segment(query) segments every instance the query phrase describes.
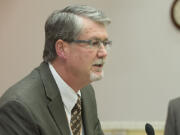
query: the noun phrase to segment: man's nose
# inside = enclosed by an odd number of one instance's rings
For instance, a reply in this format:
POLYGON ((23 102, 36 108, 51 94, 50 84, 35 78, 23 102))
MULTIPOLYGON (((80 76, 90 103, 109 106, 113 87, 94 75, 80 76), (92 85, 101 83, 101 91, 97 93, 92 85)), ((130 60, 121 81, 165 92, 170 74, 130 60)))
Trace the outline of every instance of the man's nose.
POLYGON ((107 55, 107 51, 104 45, 102 43, 98 51, 98 57, 103 57, 104 59, 107 55))

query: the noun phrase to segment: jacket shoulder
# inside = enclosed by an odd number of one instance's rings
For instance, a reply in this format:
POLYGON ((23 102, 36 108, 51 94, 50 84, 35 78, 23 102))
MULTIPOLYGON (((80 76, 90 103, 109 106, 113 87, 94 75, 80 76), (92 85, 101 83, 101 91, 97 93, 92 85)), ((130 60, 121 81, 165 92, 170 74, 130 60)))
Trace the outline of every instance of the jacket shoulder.
POLYGON ((40 74, 40 67, 36 67, 31 73, 26 76, 21 80, 12 86, 7 90, 5 92, 0 99, 0 103, 5 102, 16 100, 23 101, 31 104, 32 103, 33 105, 33 102, 37 102, 36 100, 42 99, 41 98, 41 96, 44 96, 44 87, 40 74))

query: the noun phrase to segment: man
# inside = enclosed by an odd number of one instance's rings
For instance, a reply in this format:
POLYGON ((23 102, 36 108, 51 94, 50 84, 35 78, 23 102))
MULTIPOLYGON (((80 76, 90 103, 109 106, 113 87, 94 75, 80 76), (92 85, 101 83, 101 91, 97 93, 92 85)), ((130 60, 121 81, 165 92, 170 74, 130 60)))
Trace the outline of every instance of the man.
POLYGON ((168 111, 166 122, 165 127, 165 135, 180 135, 180 98, 175 98, 177 99, 174 99, 169 102, 168 111))
POLYGON ((90 83, 100 79, 103 77, 103 68, 107 53, 107 48, 111 45, 111 41, 108 40, 108 35, 106 29, 106 25, 110 23, 110 20, 100 11, 88 6, 67 6, 65 9, 53 12, 47 20, 45 26, 45 46, 43 54, 44 62, 27 76, 22 80, 7 90, 0 100, 0 135, 103 135, 103 134, 97 114, 96 104, 94 91, 90 83))

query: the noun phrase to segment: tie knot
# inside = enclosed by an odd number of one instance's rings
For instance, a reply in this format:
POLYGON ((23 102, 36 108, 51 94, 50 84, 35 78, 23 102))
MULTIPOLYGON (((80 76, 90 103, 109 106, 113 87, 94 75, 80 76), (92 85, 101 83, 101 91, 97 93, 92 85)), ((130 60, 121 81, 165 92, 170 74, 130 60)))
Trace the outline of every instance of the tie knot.
POLYGON ((81 98, 77 93, 78 97, 77 101, 72 110, 72 112, 76 111, 74 110, 81 111, 81 98))
POLYGON ((77 93, 78 96, 77 103, 75 103, 81 106, 81 98, 77 93))

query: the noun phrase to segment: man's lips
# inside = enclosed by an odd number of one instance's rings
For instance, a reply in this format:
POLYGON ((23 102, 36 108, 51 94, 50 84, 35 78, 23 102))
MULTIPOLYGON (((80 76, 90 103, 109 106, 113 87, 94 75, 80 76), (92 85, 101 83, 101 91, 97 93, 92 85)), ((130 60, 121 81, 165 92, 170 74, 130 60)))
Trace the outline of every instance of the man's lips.
POLYGON ((102 72, 103 66, 103 64, 94 64, 92 69, 94 70, 92 71, 98 72, 102 72))
POLYGON ((99 59, 95 61, 94 62, 92 65, 93 67, 98 68, 98 71, 100 67, 100 69, 103 68, 104 62, 105 64, 105 60, 103 59, 99 59))
POLYGON ((99 67, 103 67, 103 64, 93 64, 93 66, 99 67))

